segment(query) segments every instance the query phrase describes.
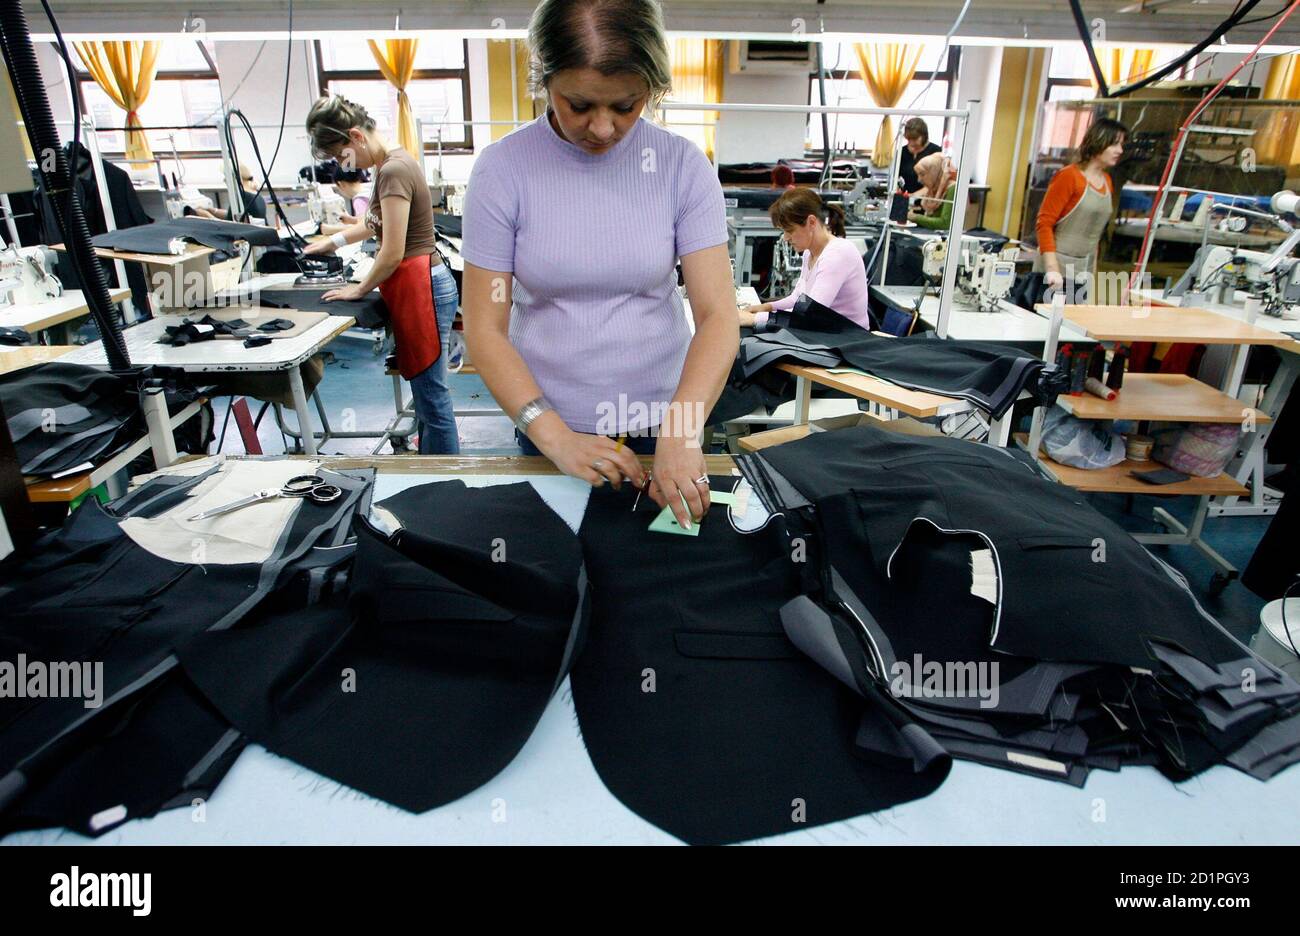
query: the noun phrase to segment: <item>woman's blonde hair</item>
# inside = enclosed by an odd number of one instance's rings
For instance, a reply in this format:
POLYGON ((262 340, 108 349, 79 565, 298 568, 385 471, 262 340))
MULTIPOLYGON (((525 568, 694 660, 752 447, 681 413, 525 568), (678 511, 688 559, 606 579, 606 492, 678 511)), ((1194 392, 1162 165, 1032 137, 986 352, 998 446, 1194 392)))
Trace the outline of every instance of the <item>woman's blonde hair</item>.
POLYGON ((649 106, 654 107, 671 88, 671 67, 661 8, 657 0, 541 0, 532 15, 528 30, 528 45, 530 52, 529 85, 534 94, 543 94, 555 73, 572 68, 591 68, 605 75, 631 73, 643 79, 649 91, 649 106))
POLYGON ((349 140, 349 130, 356 128, 365 131, 374 130, 376 125, 364 107, 338 95, 330 95, 317 100, 309 111, 306 122, 306 128, 309 135, 314 156, 318 159, 332 159, 332 149, 349 140))

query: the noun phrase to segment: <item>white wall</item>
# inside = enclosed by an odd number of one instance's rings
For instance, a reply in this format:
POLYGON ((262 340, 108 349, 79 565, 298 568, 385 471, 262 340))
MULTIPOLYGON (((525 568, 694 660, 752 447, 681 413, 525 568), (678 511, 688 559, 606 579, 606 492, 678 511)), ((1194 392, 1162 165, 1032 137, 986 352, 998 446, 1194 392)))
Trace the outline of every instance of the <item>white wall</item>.
MULTIPOLYGON (((216 42, 214 48, 222 95, 231 108, 241 110, 254 127, 263 161, 270 165, 279 132, 285 87, 287 41, 268 41, 258 58, 259 41, 216 42)), ((304 124, 307 111, 318 96, 313 46, 311 42, 295 40, 293 44, 293 60, 289 76, 285 129, 279 154, 271 168, 271 183, 288 186, 297 181, 299 169, 313 162, 304 124)), ((253 172, 259 183, 261 178, 247 134, 236 119, 234 137, 238 156, 253 172)))
POLYGON ((979 113, 968 125, 968 133, 973 135, 967 152, 973 161, 971 180, 975 183, 985 183, 988 178, 988 165, 991 146, 1002 55, 1002 48, 969 46, 962 47, 955 106, 961 108, 976 100, 980 101, 979 113))
MULTIPOLYGON (((772 161, 782 158, 801 158, 803 154, 807 116, 802 114, 720 112, 715 144, 717 163, 772 161)), ((762 76, 729 73, 724 76, 723 101, 727 103, 753 103, 806 105, 808 101, 808 77, 804 74, 793 71, 790 75, 762 76)))

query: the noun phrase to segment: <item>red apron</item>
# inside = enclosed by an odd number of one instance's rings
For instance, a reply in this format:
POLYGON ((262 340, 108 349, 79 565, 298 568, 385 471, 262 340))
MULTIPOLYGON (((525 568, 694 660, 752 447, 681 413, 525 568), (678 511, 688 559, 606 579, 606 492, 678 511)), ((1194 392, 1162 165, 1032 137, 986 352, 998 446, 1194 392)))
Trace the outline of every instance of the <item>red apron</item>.
POLYGON ((432 255, 420 255, 404 259, 390 276, 378 287, 389 312, 395 339, 398 368, 403 378, 409 380, 423 372, 439 358, 441 349, 431 278, 432 255))

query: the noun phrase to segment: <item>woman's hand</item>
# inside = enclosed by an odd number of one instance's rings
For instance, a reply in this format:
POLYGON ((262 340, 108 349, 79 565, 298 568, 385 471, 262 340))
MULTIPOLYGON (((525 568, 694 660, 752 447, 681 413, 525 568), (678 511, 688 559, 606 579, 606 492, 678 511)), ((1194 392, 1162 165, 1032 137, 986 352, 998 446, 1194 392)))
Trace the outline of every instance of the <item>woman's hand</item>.
POLYGON ((345 226, 351 226, 357 224, 360 219, 353 215, 341 212, 340 217, 341 224, 345 226))
POLYGON ((624 479, 628 479, 637 487, 643 487, 645 473, 639 461, 631 450, 604 436, 575 432, 558 419, 547 419, 547 425, 535 427, 529 437, 540 451, 564 474, 584 480, 594 487, 598 487, 609 481, 616 491, 620 488, 624 479))
POLYGON ((1046 287, 1059 290, 1063 288, 1064 282, 1062 274, 1058 271, 1047 271, 1044 276, 1044 284, 1046 287))
POLYGON ((364 297, 365 293, 361 288, 359 284, 349 284, 349 285, 328 290, 322 294, 321 299, 326 302, 342 300, 345 301, 353 301, 358 300, 364 297))
POLYGON ((914 210, 909 210, 907 215, 908 221, 913 222, 917 221, 917 219, 923 216, 923 213, 919 211, 912 209, 914 210))
POLYGON ((755 325, 756 317, 756 310, 752 307, 746 307, 738 309, 739 323, 742 327, 751 327, 755 325))
POLYGON ((676 434, 660 435, 657 441, 652 473, 653 478, 649 493, 651 497, 660 507, 669 506, 680 525, 687 530, 708 511, 710 504, 706 464, 703 451, 696 440, 676 434))
POLYGON ((335 243, 328 237, 323 237, 308 244, 303 250, 304 255, 318 255, 331 254, 337 249, 335 243))

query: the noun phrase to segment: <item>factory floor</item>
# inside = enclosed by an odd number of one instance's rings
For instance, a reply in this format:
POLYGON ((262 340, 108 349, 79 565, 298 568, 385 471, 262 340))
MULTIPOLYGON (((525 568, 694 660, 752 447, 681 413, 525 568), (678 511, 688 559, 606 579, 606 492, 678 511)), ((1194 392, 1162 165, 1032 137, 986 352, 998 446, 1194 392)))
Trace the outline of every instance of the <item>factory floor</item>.
MULTIPOLYGON (((333 428, 351 424, 360 429, 384 426, 393 416, 392 380, 384 374, 383 357, 375 353, 370 342, 343 337, 329 345, 331 355, 319 393, 333 428)), ((1214 567, 1192 547, 1153 547, 1155 553, 1185 574, 1199 601, 1240 639, 1247 642, 1257 629, 1263 601, 1236 581, 1216 596, 1208 593, 1214 567)), ((1119 495, 1091 495, 1092 502, 1099 511, 1130 531, 1152 531, 1151 510, 1161 505, 1186 523, 1196 506, 1196 498, 1139 496, 1129 499, 1119 495)), ((1244 569, 1271 519, 1266 517, 1237 517, 1207 520, 1204 536, 1208 543, 1239 569, 1244 569)), ((518 454, 510 421, 503 415, 466 417, 458 420, 462 453, 481 455, 518 454)), ((479 376, 459 373, 449 378, 455 409, 496 409, 496 405, 479 376)), ((376 439, 335 439, 321 447, 324 454, 370 454, 376 439)), ((269 412, 258 429, 263 453, 280 454, 287 448, 269 412)), ((245 451, 232 419, 221 451, 238 454, 245 451)), ((216 431, 220 435, 230 398, 215 400, 216 431)), ((255 416, 259 405, 249 401, 255 416)))

